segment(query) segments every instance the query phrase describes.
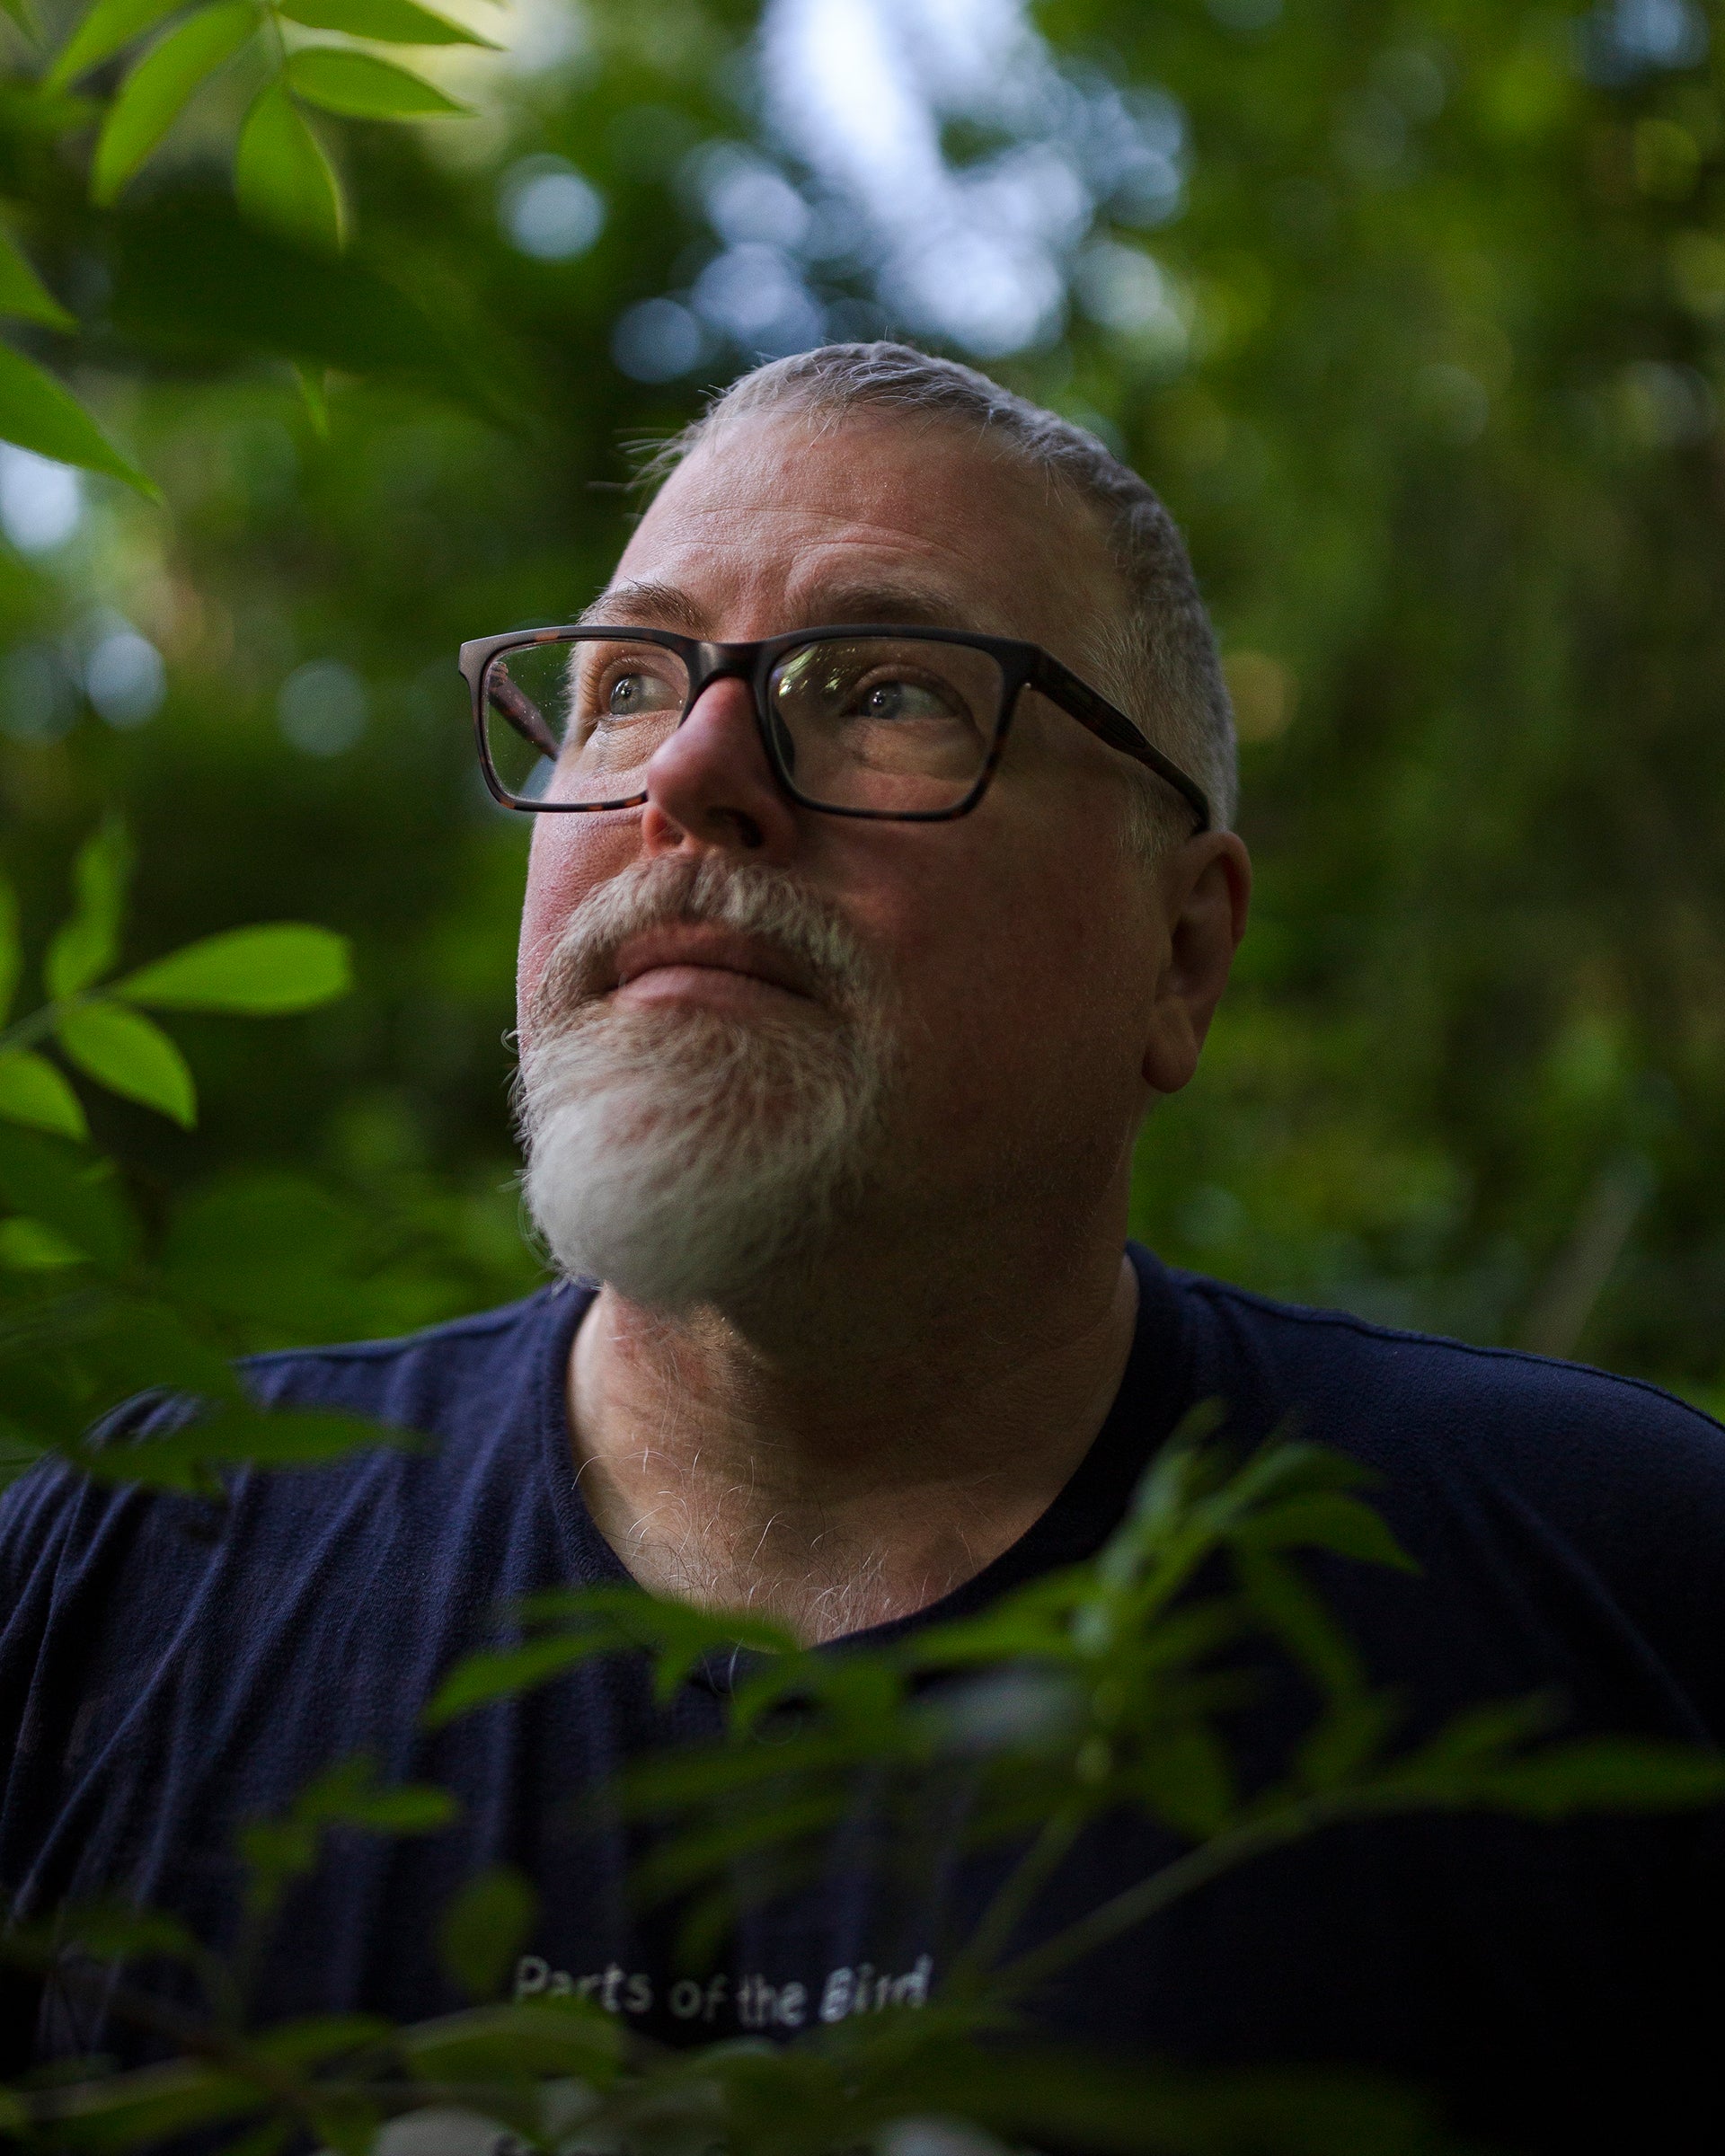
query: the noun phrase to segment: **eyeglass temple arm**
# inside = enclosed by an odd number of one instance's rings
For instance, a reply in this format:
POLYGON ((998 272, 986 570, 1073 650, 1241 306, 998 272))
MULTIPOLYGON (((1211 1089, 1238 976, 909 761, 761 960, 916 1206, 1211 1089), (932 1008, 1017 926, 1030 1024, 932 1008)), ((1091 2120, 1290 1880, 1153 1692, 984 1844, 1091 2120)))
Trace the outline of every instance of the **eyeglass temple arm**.
POLYGON ((533 747, 554 760, 559 754, 558 745, 537 706, 514 683, 500 662, 487 667, 483 679, 483 696, 533 747))
POLYGON ((1057 659, 1039 652, 1031 676, 1031 685, 1057 703, 1101 740, 1149 768, 1182 795, 1198 817, 1198 835, 1212 829, 1213 817, 1208 799, 1198 783, 1151 743, 1130 720, 1057 659))

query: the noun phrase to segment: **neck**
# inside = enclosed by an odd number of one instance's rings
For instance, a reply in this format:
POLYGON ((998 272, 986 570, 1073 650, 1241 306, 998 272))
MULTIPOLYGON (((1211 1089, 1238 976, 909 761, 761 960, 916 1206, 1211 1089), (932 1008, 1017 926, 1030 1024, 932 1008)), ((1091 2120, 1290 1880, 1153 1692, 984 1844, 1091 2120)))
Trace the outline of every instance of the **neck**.
POLYGON ((670 1319, 603 1288, 579 1330, 571 1356, 569 1406, 582 1489, 595 1520, 632 1574, 651 1592, 714 1608, 746 1608, 779 1618, 805 1640, 821 1640, 915 1612, 976 1574, 1021 1536, 1053 1500, 1099 1432, 1124 1373, 1137 1316, 1137 1282, 1117 1234, 1011 1268, 969 1249, 941 1263, 824 1266, 766 1312, 741 1318, 708 1308, 670 1319))

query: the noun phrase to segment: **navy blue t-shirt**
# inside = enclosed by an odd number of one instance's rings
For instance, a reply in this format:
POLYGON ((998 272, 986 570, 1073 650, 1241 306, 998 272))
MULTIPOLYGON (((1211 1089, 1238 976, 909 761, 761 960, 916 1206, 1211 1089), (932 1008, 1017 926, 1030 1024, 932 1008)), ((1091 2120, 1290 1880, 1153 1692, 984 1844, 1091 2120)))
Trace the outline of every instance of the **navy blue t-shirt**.
MULTIPOLYGON (((251 1381, 268 1401, 347 1409, 430 1435, 425 1450, 375 1450, 314 1471, 241 1475, 225 1509, 39 1469, 0 1499, 0 1886, 22 1914, 113 1893, 175 1910, 217 1944, 233 1936, 238 1875, 234 1833, 347 1754, 371 1752, 385 1778, 440 1782, 462 1801, 456 1824, 422 1839, 332 1835, 320 1868, 291 1897, 259 1978, 264 2016, 354 2008, 418 2019, 454 2005, 432 1943, 438 1914, 466 1876, 503 1859, 532 1875, 543 1911, 516 1976, 520 1989, 583 1990, 647 2033, 677 2041, 810 2027, 883 1994, 920 1999, 995 1874, 973 1858, 914 1896, 838 1850, 827 1878, 750 1917, 712 1971, 678 1968, 667 1927, 626 1904, 624 1839, 578 1802, 646 1745, 716 1734, 725 1704, 711 1671, 656 1708, 644 1659, 614 1656, 427 1736, 420 1713, 450 1665, 491 1633, 500 1608, 536 1589, 626 1577, 579 1497, 564 1404, 568 1350, 591 1291, 568 1285, 411 1339, 258 1357, 251 1381)), ((1421 1576, 1322 1560, 1317 1584, 1370 1666, 1429 1725, 1469 1704, 1550 1690, 1568 1702, 1571 1728, 1717 1743, 1725 1721, 1725 1431, 1645 1383, 1388 1330, 1171 1272, 1134 1247, 1142 1293, 1135 1348, 1107 1424, 1058 1498, 1022 1540, 955 1594, 886 1632, 960 1613, 1104 1542, 1147 1461, 1190 1405, 1218 1398, 1246 1442, 1287 1423, 1376 1470, 1378 1503, 1421 1576)), ((1453 2118, 1514 2146, 1708 2146, 1720 2102, 1725 1909, 1714 1816, 1537 1825, 1469 1815, 1336 1828, 1221 1879, 1068 1974, 1035 2007, 1047 2031, 1180 2061, 1362 2064, 1433 2090, 1453 2118)), ((1119 1820, 1078 1847, 1026 1934, 1051 1931, 1166 1860, 1175 1845, 1151 1824, 1119 1820)), ((3 2018, 0 2067, 132 2040, 53 1992, 3 2018)), ((1242 1726, 1247 1779, 1278 1771, 1306 1708, 1271 1693, 1242 1726)))

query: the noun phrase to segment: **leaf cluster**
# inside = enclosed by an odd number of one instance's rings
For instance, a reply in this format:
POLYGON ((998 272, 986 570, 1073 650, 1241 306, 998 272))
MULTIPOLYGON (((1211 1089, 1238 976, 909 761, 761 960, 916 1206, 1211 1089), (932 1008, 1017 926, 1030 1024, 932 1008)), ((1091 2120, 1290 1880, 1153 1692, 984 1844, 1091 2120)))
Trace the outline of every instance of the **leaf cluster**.
POLYGON ((1209 1408, 1195 1411, 1147 1469, 1128 1517, 1094 1560, 1029 1582, 984 1611, 871 1649, 809 1650, 762 1620, 657 1603, 624 1588, 605 1587, 534 1597, 518 1610, 526 1637, 472 1657, 453 1672, 426 1711, 432 1727, 606 1653, 647 1650, 665 1698, 702 1663, 732 1679, 727 1742, 650 1755, 627 1769, 602 1800, 662 1829, 633 1877, 641 1900, 683 1902, 685 1950, 697 1961, 723 1941, 742 1904, 766 1900, 819 1876, 833 1834, 868 1790, 880 1864, 949 1860, 955 1847, 1024 1849, 948 1978, 950 1996, 1015 1997, 1208 1878, 1284 1842, 1342 1820, 1421 1810, 1488 1808, 1543 1819, 1579 1809, 1700 1805, 1725 1794, 1725 1763, 1683 1745, 1613 1740, 1542 1743, 1555 1710, 1541 1698, 1484 1704, 1421 1741, 1401 1741, 1401 1703, 1371 1686, 1360 1657, 1296 1561, 1309 1553, 1407 1570, 1411 1564, 1360 1492, 1367 1471, 1327 1448, 1283 1438, 1233 1467, 1209 1408), (1122 1813, 1154 1818, 1184 1847, 1166 1869, 1017 1954, 1039 1894, 1082 1833, 1122 1813), (1262 1789, 1239 1786, 1231 1719, 1262 1684, 1264 1642, 1300 1671, 1321 1704, 1280 1778, 1262 1789), (946 1822, 950 1837, 931 1850, 929 1820, 946 1822))
MULTIPOLYGON (((66 132, 88 116, 88 100, 72 95, 75 85, 119 71, 118 87, 101 120, 91 163, 90 199, 99 210, 112 206, 156 153, 205 84, 231 67, 243 67, 255 80, 234 146, 233 183, 241 212, 261 233, 315 259, 339 255, 348 243, 352 215, 340 175, 312 113, 351 120, 394 123, 461 115, 470 108, 394 54, 460 46, 494 49, 495 40, 411 0, 93 0, 40 78, 36 114, 47 132, 66 132)), ((155 490, 55 376, 12 347, 0 345, 0 436, 46 456, 114 476, 153 496, 155 490)), ((4 226, 0 226, 0 314, 69 335, 79 328, 4 226)), ((197 328, 200 309, 175 304, 172 289, 157 296, 171 315, 197 328)), ((320 411, 321 385, 314 372, 305 393, 320 411)), ((34 37, 35 25, 20 13, 20 26, 34 37)))
POLYGON ((8 884, 0 877, 0 1465, 13 1477, 46 1454, 58 1455, 96 1479, 212 1496, 237 1467, 314 1465, 363 1445, 410 1441, 342 1414, 268 1415, 250 1403, 234 1371, 221 1312, 155 1262, 145 1225, 115 1163, 94 1146, 76 1081, 138 1103, 185 1127, 196 1118, 196 1084, 180 1047, 149 1012, 277 1016, 313 1010, 348 990, 349 961, 343 940, 311 924, 279 923, 210 935, 130 970, 119 970, 130 847, 122 824, 111 817, 84 843, 74 863, 74 908, 49 939, 41 966, 44 1002, 21 1015, 10 1016, 23 968, 17 908, 8 884), (140 1428, 116 1434, 99 1419, 129 1398, 167 1389, 140 1428))
POLYGON ((700 1613, 615 1588, 537 1597, 518 1613, 526 1637, 460 1665, 427 1712, 433 1727, 556 1677, 596 1654, 651 1654, 661 1696, 722 1657, 734 1678, 727 1735, 715 1745, 650 1754, 606 1798, 668 1829, 635 1882, 647 1896, 695 1894, 694 1950, 711 1949, 740 1897, 783 1886, 824 1847, 863 1787, 879 1807, 959 1769, 965 1799, 958 1844, 1013 1850, 1004 1884, 925 2008, 884 2011, 804 2033, 783 2048, 747 2039, 666 2052, 579 1999, 496 1999, 535 1914, 531 1886, 506 1867, 480 1873, 456 1895, 440 1925, 444 1964, 475 2006, 411 2028, 347 2016, 248 2032, 241 2001, 265 1929, 331 1831, 435 1833, 452 1815, 444 1791, 381 1783, 370 1760, 345 1760, 309 1786, 284 1815, 243 1830, 252 1926, 237 1973, 219 1969, 172 1919, 102 1905, 14 1935, 13 1952, 40 1966, 108 1963, 110 2009, 174 2036, 183 2054, 174 2066, 14 2090, 4 2101, 40 2146, 142 2150, 196 2124, 281 2137, 304 2128, 358 2156, 390 2117, 456 2110, 538 2149, 814 2156, 880 2146, 907 2121, 947 2118, 1010 2144, 1173 2152, 1434 2152, 1446 2145, 1421 2108, 1394 2090, 1344 2076, 1252 2072, 1210 2077, 1086 2057, 1028 2038, 1018 2011, 1033 1988, 1234 1865, 1337 1820, 1464 1807, 1552 1819, 1593 1810, 1694 1807, 1725 1797, 1725 1764, 1680 1745, 1552 1739, 1544 1702, 1489 1705, 1399 1750, 1385 1742, 1395 1718, 1366 1687, 1355 1652, 1298 1573, 1302 1554, 1405 1567, 1350 1463, 1312 1445, 1278 1441, 1234 1464, 1198 1418, 1177 1435, 1147 1471, 1128 1519, 1095 1559, 1013 1591, 990 1610, 886 1646, 807 1651, 773 1625, 700 1613), (1240 1691, 1234 1651, 1252 1632, 1272 1636, 1314 1678, 1322 1708, 1280 1780, 1256 1790, 1234 1786, 1225 1725, 1240 1691), (1128 1811, 1172 1828, 1177 1852, 1108 1903, 1023 1935, 1053 1866, 1087 1827, 1128 1811), (166 1960, 197 1974, 214 2017, 200 2022, 111 1976, 166 1960))

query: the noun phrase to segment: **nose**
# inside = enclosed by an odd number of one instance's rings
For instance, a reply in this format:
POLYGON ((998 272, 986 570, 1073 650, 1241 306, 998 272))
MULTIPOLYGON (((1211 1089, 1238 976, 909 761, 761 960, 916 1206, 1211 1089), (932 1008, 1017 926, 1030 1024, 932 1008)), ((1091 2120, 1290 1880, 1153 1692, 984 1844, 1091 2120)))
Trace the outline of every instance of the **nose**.
POLYGON ((645 853, 661 855, 735 850, 771 859, 785 859, 796 850, 800 812, 784 793, 764 751, 749 684, 738 678, 721 678, 707 684, 678 729, 665 741, 648 764, 641 836, 645 853))

